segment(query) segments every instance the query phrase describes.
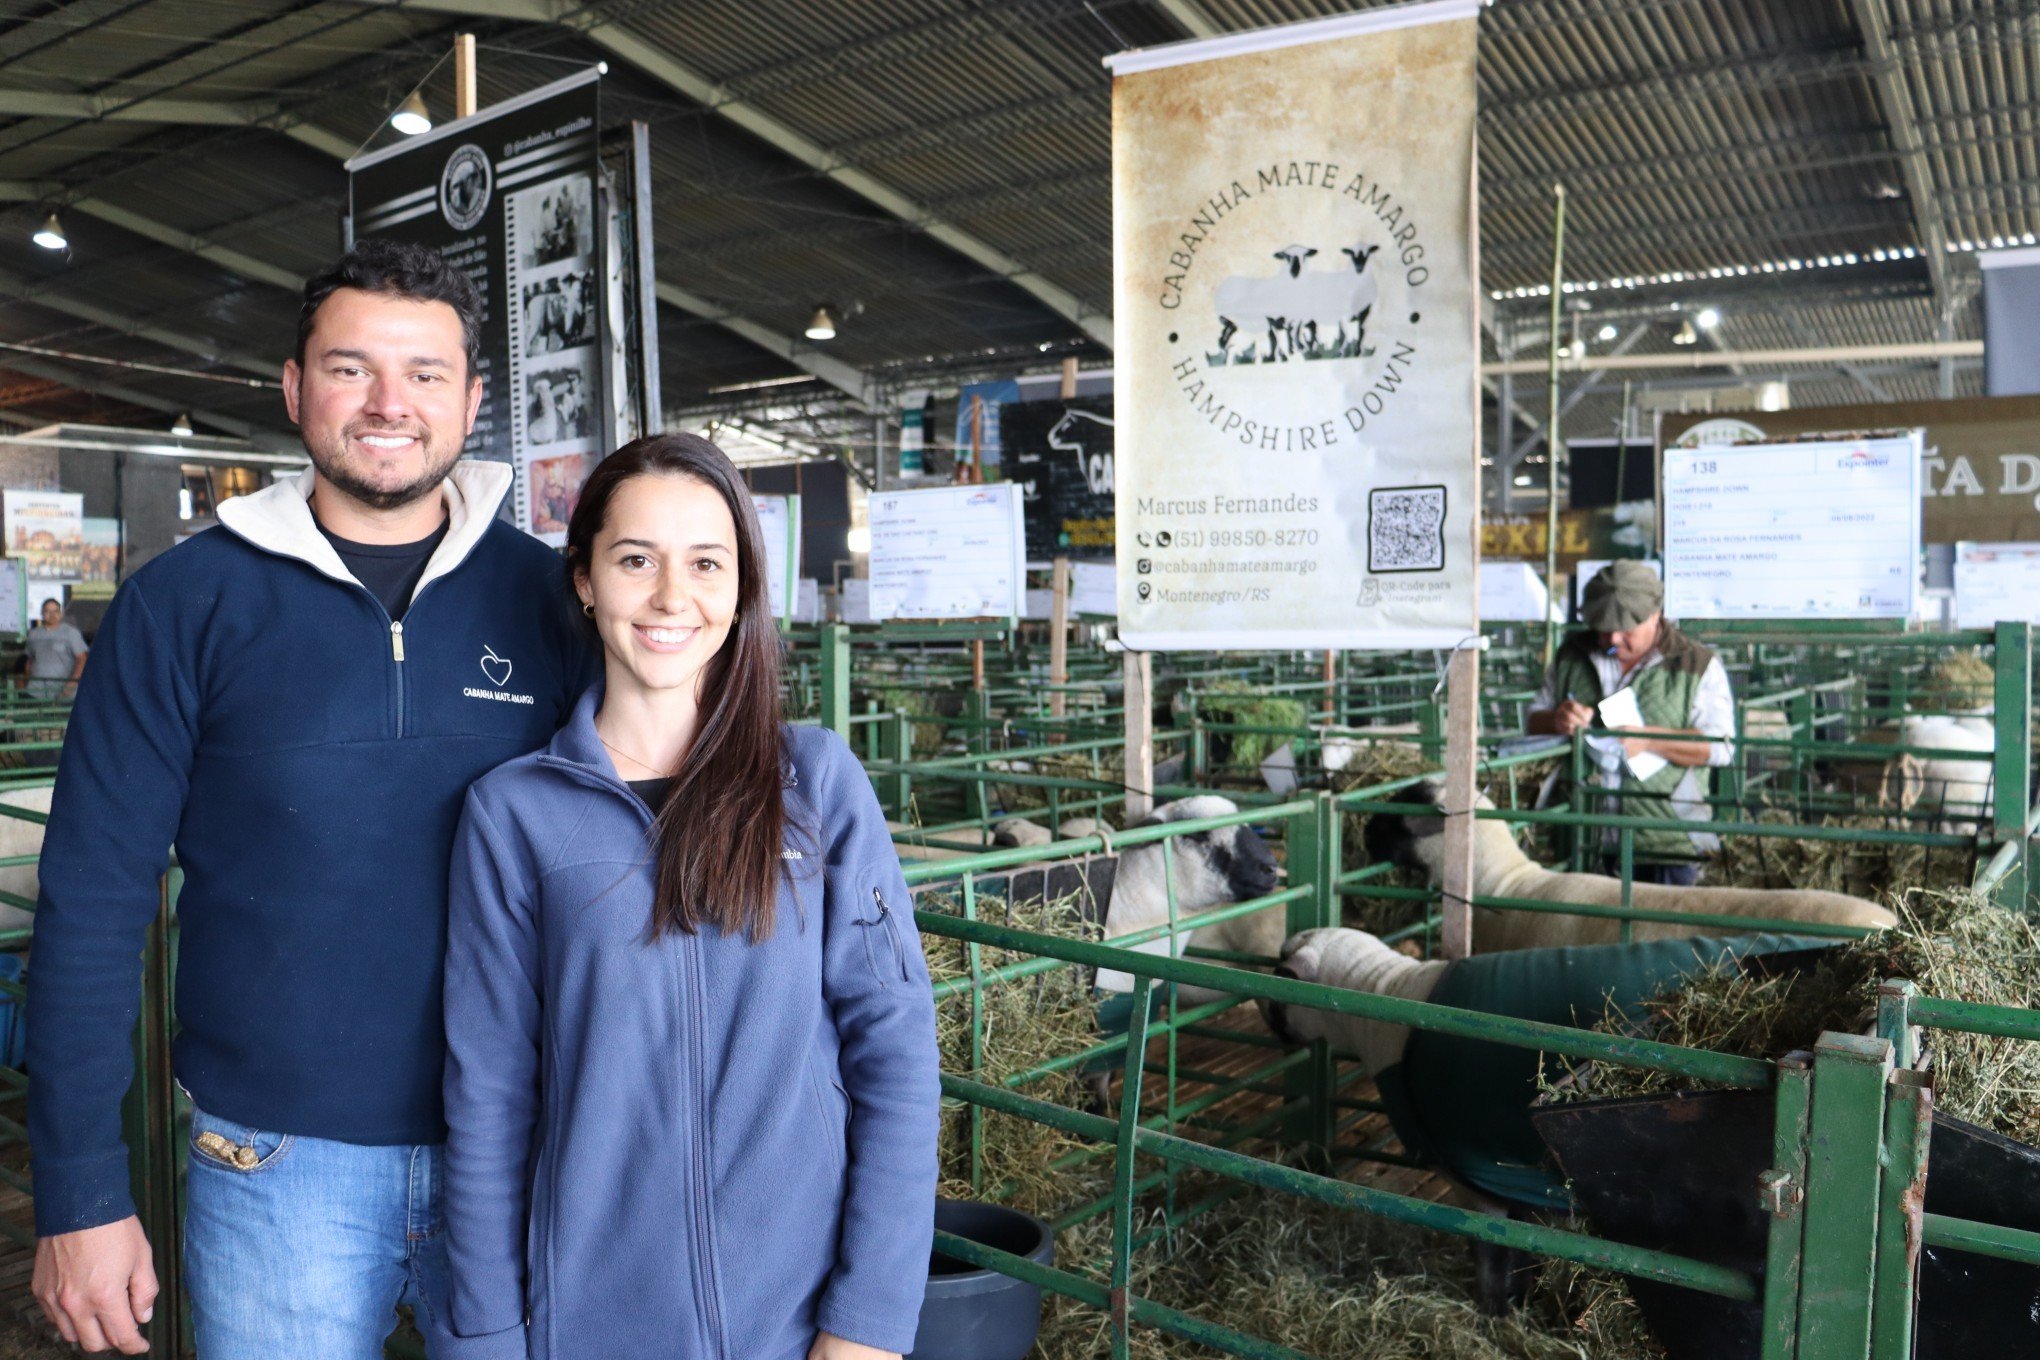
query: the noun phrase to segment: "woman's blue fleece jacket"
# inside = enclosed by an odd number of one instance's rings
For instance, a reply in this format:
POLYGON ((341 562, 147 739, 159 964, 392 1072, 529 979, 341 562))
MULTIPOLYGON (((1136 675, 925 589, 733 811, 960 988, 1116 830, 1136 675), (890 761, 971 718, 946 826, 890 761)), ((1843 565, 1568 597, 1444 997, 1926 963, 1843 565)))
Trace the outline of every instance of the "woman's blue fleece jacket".
POLYGON ((712 930, 647 938, 654 891, 648 808, 616 776, 594 730, 601 688, 592 688, 548 749, 495 770, 471 790, 455 845, 446 976, 447 1209, 454 1331, 467 1339, 460 1360, 804 1360, 818 1330, 901 1354, 912 1350, 929 1265, 937 1165, 939 1077, 931 986, 898 859, 866 774, 838 736, 820 729, 785 728, 788 870, 773 935, 758 944, 712 930))
POLYGON ((449 849, 467 786, 497 764, 542 746, 573 707, 589 658, 557 553, 495 517, 512 477, 505 464, 461 462, 444 487, 449 523, 399 626, 343 565, 308 510, 312 473, 221 505, 221 525, 153 559, 122 585, 105 618, 70 719, 42 851, 29 998, 29 1105, 37 1230, 45 1236, 112 1222, 133 1213, 119 1107, 132 1078, 141 955, 173 841, 183 868, 176 1074, 205 1111, 254 1128, 366 1144, 437 1143, 443 1138, 441 988, 449 849))

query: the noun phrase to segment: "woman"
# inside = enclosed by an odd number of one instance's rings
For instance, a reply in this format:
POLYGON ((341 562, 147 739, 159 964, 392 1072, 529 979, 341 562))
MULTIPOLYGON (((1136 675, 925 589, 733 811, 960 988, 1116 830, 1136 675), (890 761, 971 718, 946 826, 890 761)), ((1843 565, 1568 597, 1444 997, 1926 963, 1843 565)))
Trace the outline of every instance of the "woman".
POLYGON ((666 435, 627 444, 592 472, 568 527, 567 570, 605 654, 605 675, 547 749, 494 770, 470 791, 455 849, 446 984, 447 1205, 454 1332, 467 1340, 463 1355, 541 1360, 882 1360, 911 1350, 931 1252, 939 1089, 931 990, 898 861, 866 775, 838 736, 783 724, 762 541, 750 497, 726 456, 694 435, 666 435))

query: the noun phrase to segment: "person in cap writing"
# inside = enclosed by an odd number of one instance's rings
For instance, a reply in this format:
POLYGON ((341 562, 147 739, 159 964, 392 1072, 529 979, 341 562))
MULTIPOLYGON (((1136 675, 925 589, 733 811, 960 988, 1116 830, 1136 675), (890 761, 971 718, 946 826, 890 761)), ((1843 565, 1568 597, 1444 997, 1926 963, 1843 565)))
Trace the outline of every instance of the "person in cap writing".
MULTIPOLYGON (((1619 739, 1589 743, 1607 810, 1637 817, 1702 821, 1710 819, 1711 769, 1732 759, 1733 701, 1725 666, 1711 649, 1687 636, 1663 616, 1663 585, 1653 568, 1640 561, 1616 561, 1595 574, 1583 593, 1582 616, 1590 631, 1575 634, 1560 647, 1526 718, 1531 734, 1619 733, 1619 739), (1602 700, 1624 689, 1632 691, 1644 725, 1612 729, 1597 710, 1602 700)), ((1700 859, 1719 847, 1717 838, 1704 831, 1637 831, 1634 842, 1635 881, 1690 885, 1698 880, 1700 859)), ((1617 832, 1604 831, 1601 849, 1605 871, 1617 871, 1617 832)))

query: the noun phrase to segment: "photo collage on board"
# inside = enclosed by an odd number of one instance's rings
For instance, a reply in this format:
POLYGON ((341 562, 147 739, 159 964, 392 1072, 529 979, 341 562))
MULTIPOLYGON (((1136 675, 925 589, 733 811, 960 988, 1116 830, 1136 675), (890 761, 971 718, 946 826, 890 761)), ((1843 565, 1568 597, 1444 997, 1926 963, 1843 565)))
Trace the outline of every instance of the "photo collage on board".
POLYGON ((555 546, 561 544, 581 486, 599 458, 601 375, 598 347, 600 293, 592 177, 578 172, 523 187, 505 198, 506 232, 509 241, 510 351, 517 457, 524 484, 531 532, 555 546))

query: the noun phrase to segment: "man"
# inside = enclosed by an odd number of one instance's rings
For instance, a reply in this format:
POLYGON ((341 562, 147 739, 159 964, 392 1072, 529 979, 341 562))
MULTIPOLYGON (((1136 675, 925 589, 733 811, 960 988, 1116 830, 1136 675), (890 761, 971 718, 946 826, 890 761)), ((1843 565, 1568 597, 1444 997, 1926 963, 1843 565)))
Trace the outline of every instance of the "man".
POLYGON ((456 461, 480 402, 477 296, 469 282, 431 249, 367 240, 306 286, 295 355, 282 369, 286 404, 313 464, 303 476, 220 505, 220 525, 144 565, 114 597, 73 710, 42 855, 28 1064, 38 1246, 33 1291, 61 1332, 85 1350, 140 1353, 156 1290, 148 1244, 132 1208, 118 1106, 130 1081, 139 958, 172 841, 184 871, 175 1070, 194 1103, 184 1251, 199 1351, 210 1360, 378 1356, 399 1301, 411 1302, 435 1358, 450 1354, 444 1249, 439 1233, 442 948, 451 839, 466 786, 483 772, 546 741, 572 706, 588 665, 554 552, 495 518, 512 473, 504 464, 456 461))
MULTIPOLYGON (((1583 592, 1582 615, 1591 633, 1576 634, 1560 647, 1525 722, 1529 732, 1569 736, 1587 730, 1597 758, 1599 787, 1621 796, 1608 799, 1609 810, 1641 818, 1706 820, 1712 817, 1710 768, 1730 762, 1734 732, 1733 701, 1725 668, 1712 650, 1684 635, 1662 615, 1663 589, 1657 574, 1641 561, 1616 561, 1596 574, 1583 592), (1649 733, 1592 740, 1592 734, 1610 730, 1596 709, 1603 699, 1624 689, 1631 691, 1644 721, 1616 731, 1649 733)), ((1718 839, 1706 832, 1639 831, 1634 838, 1634 879, 1641 882, 1687 885, 1698 881, 1700 858, 1718 847, 1718 839)), ((1601 843, 1605 870, 1616 871, 1618 836, 1609 830, 1601 843)))
POLYGON ((26 689, 36 699, 51 701, 69 698, 75 694, 75 683, 83 671, 89 648, 81 632, 66 620, 63 603, 55 597, 42 602, 41 626, 31 631, 25 640, 26 689))

